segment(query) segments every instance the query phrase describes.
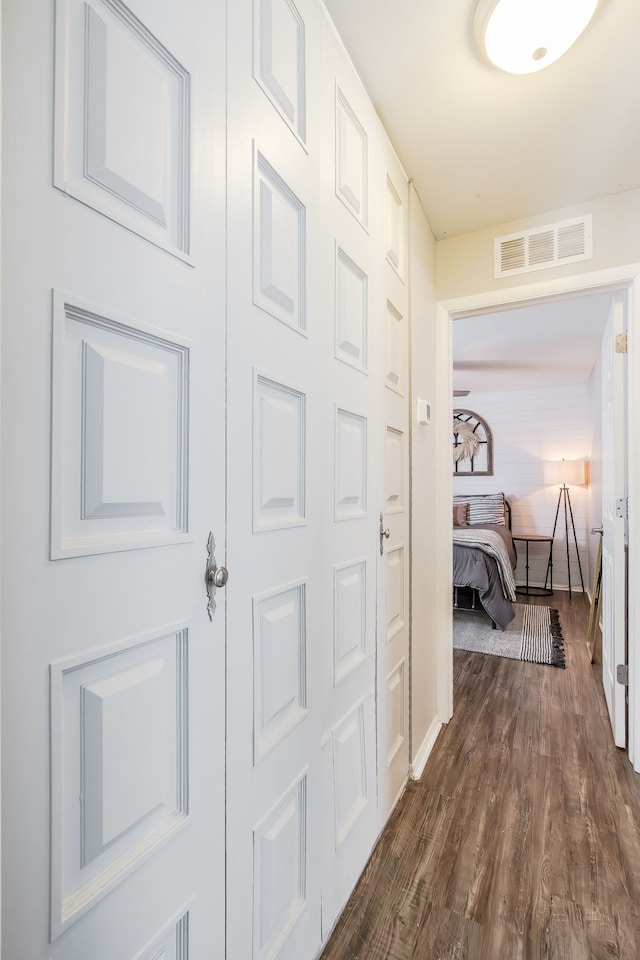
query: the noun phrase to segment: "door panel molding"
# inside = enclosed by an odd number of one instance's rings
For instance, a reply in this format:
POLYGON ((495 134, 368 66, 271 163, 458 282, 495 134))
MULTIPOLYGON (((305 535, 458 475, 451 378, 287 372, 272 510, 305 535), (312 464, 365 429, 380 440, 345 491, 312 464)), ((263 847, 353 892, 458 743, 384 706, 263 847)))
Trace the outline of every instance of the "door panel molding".
POLYGON ((81 0, 60 0, 56 4, 55 55, 54 187, 190 264, 191 77, 182 65, 120 0, 103 0, 98 4, 81 0))
POLYGON ((189 814, 188 719, 188 628, 177 626, 120 641, 94 651, 57 661, 50 664, 52 853, 51 862, 51 937, 52 941, 152 855, 186 823, 189 814))
POLYGON ((59 291, 53 291, 52 472, 51 477, 51 560, 188 542, 189 486, 188 482, 189 394, 189 343, 136 320, 119 315, 105 307, 59 291))

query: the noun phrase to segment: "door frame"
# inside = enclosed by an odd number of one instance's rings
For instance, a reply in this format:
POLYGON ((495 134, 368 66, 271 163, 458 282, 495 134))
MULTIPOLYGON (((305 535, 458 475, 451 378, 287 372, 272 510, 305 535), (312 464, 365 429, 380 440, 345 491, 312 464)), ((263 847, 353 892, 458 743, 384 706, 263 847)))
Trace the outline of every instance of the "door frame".
MULTIPOLYGON (((0 70, 0 185, 2 181, 2 164, 4 133, 4 125, 2 121, 2 111, 1 107, 3 90, 2 79, 2 74, 0 70)), ((2 191, 0 188, 0 280, 1 282, 2 271, 1 267, 2 261, 2 191)), ((3 14, 3 2, 0 0, 0 52, 2 48, 3 38, 2 34, 3 14)), ((2 372, 0 368, 0 424, 2 421, 2 372)), ((0 904, 2 902, 2 859, 0 855, 0 904)), ((0 960, 2 952, 2 912, 0 908, 0 960)), ((2 305, 0 301, 0 343, 2 343, 2 305)), ((0 665, 2 661, 2 631, 0 623, 0 665)), ((0 602, 2 597, 3 580, 0 569, 0 602)), ((0 489, 2 484, 4 475, 0 467, 0 489)), ((0 800, 0 828, 2 828, 2 813, 0 800)), ((1 763, 0 765, 0 789, 1 785, 1 763)), ((0 537, 2 528, 0 515, 0 537)), ((0 694, 0 716, 1 712, 1 692, 0 694)), ((0 744, 1 740, 1 722, 0 724, 0 744)), ((0 829, 0 837, 2 836, 2 830, 0 829)), ((1 840, 0 842, 0 853, 1 855, 1 840)))
MULTIPOLYGON (((640 582, 640 549, 634 550, 633 546, 640 543, 640 519, 634 505, 640 502, 640 439, 636 439, 640 432, 640 351, 633 351, 634 339, 640 335, 640 262, 626 265, 439 301, 436 306, 438 380, 436 386, 435 414, 439 455, 436 462, 438 502, 449 502, 453 495, 453 482, 450 467, 450 425, 452 414, 452 324, 455 319, 501 310, 548 302, 591 293, 620 292, 624 295, 628 318, 629 344, 628 365, 627 426, 629 517, 629 583, 640 582)), ((452 545, 447 511, 437 510, 435 516, 436 550, 446 563, 442 564, 443 574, 438 583, 436 611, 438 714, 445 723, 453 716, 453 651, 451 602, 452 580, 452 545)), ((636 772, 640 772, 640 600, 629 590, 628 605, 629 645, 629 758, 636 772)))

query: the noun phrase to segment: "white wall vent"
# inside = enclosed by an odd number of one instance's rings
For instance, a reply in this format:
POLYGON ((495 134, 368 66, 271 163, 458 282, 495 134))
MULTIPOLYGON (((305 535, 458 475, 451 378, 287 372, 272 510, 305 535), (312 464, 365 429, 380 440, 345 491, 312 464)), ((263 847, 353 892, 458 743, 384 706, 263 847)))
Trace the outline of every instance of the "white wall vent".
POLYGON ((581 217, 497 238, 494 242, 494 278, 526 273, 593 258, 592 231, 592 215, 586 215, 581 217))

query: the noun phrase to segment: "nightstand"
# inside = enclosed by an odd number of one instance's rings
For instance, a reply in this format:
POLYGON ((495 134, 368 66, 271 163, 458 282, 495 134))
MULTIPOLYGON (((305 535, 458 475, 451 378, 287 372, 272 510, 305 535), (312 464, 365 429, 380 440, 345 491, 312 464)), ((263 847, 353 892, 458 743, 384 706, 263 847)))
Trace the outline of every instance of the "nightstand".
POLYGON ((553 536, 537 535, 513 534, 511 539, 525 543, 525 586, 516 586, 516 592, 522 594, 534 596, 549 596, 553 595, 553 536), (549 551, 547 563, 547 568, 544 587, 533 585, 529 586, 529 543, 549 543, 549 551), (547 579, 549 580, 549 588, 546 587, 547 579))

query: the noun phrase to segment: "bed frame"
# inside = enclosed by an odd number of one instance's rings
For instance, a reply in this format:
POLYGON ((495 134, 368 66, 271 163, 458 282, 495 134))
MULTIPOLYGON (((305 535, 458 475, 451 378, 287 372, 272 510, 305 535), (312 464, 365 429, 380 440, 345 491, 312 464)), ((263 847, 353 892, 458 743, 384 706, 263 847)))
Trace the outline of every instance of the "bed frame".
MULTIPOLYGON (((479 599, 479 591, 473 587, 459 587, 453 584, 453 608, 468 611, 476 611, 486 613, 479 599), (458 592, 460 589, 471 592, 471 606, 461 606, 458 601, 459 597, 458 592)), ((506 523, 510 532, 512 529, 512 512, 510 502, 504 497, 506 523)), ((498 627, 491 617, 492 629, 496 629, 498 627)), ((474 497, 482 496, 482 494, 473 494, 474 497)))

